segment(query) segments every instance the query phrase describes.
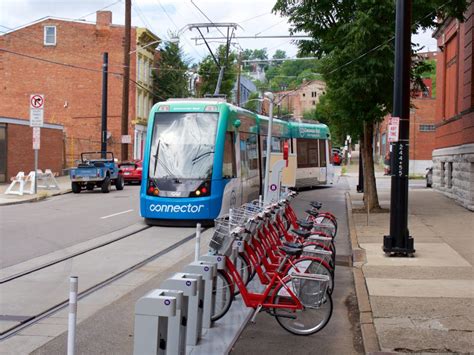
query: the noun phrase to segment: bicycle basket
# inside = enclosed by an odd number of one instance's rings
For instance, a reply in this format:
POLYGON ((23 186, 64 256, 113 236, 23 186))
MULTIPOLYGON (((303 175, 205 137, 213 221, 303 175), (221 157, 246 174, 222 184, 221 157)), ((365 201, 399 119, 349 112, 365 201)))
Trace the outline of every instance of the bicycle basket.
POLYGON ((226 251, 231 246, 233 239, 231 233, 237 226, 237 225, 231 222, 228 215, 215 219, 214 233, 210 241, 209 246, 212 250, 217 251, 226 251))
POLYGON ((293 290, 295 294, 299 299, 302 304, 306 307, 320 307, 326 300, 327 289, 328 289, 330 279, 329 276, 325 275, 302 273, 295 273, 291 274, 293 290))

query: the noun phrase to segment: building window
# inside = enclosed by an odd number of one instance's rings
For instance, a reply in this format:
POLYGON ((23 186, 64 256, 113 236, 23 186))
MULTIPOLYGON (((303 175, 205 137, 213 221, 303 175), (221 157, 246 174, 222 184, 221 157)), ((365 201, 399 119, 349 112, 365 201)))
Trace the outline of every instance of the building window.
POLYGON ((434 124, 420 124, 419 129, 420 132, 434 132, 436 127, 435 126, 434 124))
POLYGON ((311 95, 313 97, 317 97, 317 92, 312 92, 311 95))
POLYGON ((443 162, 441 163, 440 176, 440 183, 441 187, 444 187, 445 185, 445 171, 446 165, 445 167, 445 162, 443 162))
POLYGON ((45 26, 44 29, 44 45, 49 46, 55 46, 56 44, 56 26, 45 26))
POLYGON ((141 117, 141 93, 138 93, 137 102, 137 116, 140 117, 141 117))
POLYGON ((453 162, 448 162, 447 165, 447 186, 448 188, 452 188, 453 182, 452 176, 453 178, 453 162))
POLYGON ((305 93, 302 93, 302 96, 305 97, 305 93))
POLYGON ((313 100, 312 103, 313 107, 314 106, 316 105, 316 101, 313 100))
POLYGON ((458 34, 456 34, 446 43, 445 54, 445 66, 444 70, 445 80, 445 87, 444 118, 450 118, 458 113, 457 103, 458 97, 457 93, 458 81, 458 42, 457 38, 458 34))

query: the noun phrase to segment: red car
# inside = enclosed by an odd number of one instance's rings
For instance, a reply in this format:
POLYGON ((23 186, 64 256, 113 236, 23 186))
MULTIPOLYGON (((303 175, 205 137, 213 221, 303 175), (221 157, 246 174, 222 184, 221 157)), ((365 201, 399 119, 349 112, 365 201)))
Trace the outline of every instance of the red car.
POLYGON ((119 164, 119 168, 122 170, 125 183, 129 183, 136 182, 141 183, 142 175, 142 163, 141 159, 136 161, 126 162, 119 164))
POLYGON ((333 152, 333 164, 338 166, 341 165, 342 161, 342 158, 340 154, 336 152, 333 152))

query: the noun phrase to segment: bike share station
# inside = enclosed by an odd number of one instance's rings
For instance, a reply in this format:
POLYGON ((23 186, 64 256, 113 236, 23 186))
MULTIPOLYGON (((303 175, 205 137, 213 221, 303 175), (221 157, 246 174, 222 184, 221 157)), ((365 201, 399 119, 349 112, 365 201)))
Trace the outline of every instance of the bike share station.
MULTIPOLYGON (((228 353, 252 316, 256 310, 246 307, 239 295, 235 298, 228 312, 219 320, 212 323, 211 319, 218 296, 215 290, 218 270, 226 270, 225 256, 219 255, 199 255, 200 227, 198 223, 196 234, 196 241, 195 260, 186 266, 182 272, 175 274, 161 284, 159 289, 152 290, 135 303, 134 355, 151 354, 169 355, 180 354, 224 354, 228 353)), ((266 203, 278 201, 283 188, 294 186, 296 175, 296 154, 288 154, 287 143, 283 153, 272 153, 270 163, 269 186, 266 203)), ((228 247, 232 249, 231 258, 235 257, 238 252, 243 250, 242 242, 234 241, 228 247)), ((259 289, 259 282, 253 281, 248 285, 249 289, 259 289)))

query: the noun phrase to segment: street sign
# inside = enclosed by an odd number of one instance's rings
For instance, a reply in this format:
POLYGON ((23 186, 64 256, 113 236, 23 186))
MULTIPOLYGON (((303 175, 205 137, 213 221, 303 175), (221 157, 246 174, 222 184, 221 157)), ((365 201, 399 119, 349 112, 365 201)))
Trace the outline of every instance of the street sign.
POLYGON ((131 135, 122 135, 121 138, 123 144, 131 144, 131 135))
POLYGON ((391 117, 389 122, 388 129, 388 142, 397 142, 399 138, 399 122, 400 118, 398 117, 391 117))
POLYGON ((34 94, 30 95, 30 126, 33 127, 43 127, 44 119, 44 95, 42 94, 34 94))
POLYGON ((39 127, 33 127, 33 149, 35 150, 39 150, 40 148, 40 132, 41 128, 39 127))

